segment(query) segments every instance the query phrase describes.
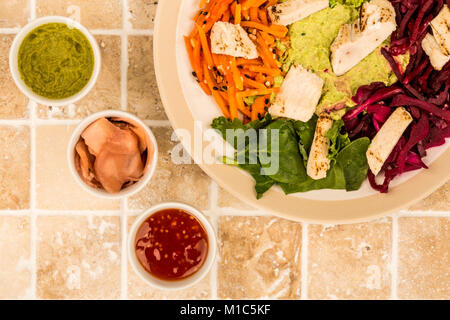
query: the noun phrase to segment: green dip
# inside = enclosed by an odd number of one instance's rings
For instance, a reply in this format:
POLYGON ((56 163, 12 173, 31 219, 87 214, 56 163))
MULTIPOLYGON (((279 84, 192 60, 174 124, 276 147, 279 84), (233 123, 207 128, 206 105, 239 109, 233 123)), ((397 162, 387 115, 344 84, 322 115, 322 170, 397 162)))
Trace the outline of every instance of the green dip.
POLYGON ((18 57, 18 66, 21 77, 27 86, 31 88, 33 92, 43 97, 51 99, 62 99, 73 96, 82 90, 89 81, 93 73, 94 61, 94 57, 93 50, 88 40, 82 32, 63 23, 50 23, 39 26, 28 34, 23 41, 20 47, 18 57))
MULTIPOLYGON (((352 7, 338 4, 333 8, 327 8, 291 25, 289 31, 291 44, 283 63, 286 70, 294 63, 299 64, 320 76, 324 81, 324 88, 316 112, 320 113, 324 110, 340 109, 345 106, 355 106, 351 99, 360 86, 380 81, 387 85, 394 84, 397 80, 385 58, 383 57, 379 48, 373 52, 347 73, 339 77, 334 74, 330 59, 330 47, 337 36, 341 25, 355 21, 359 15, 358 10, 352 7)), ((346 110, 333 114, 339 118, 346 110)), ((401 59, 407 60, 408 56, 401 59)), ((386 41, 385 46, 390 42, 386 41)))

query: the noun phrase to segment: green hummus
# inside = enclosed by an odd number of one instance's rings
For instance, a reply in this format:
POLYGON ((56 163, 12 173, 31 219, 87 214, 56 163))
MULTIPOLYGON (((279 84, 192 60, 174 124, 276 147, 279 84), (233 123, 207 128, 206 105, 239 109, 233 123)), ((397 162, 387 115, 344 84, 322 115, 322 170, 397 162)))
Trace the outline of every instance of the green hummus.
MULTIPOLYGON (((359 14, 358 10, 352 7, 336 4, 335 8, 327 8, 291 25, 289 29, 290 44, 283 62, 283 66, 287 71, 293 63, 299 64, 320 76, 324 81, 323 92, 316 111, 319 115, 323 110, 332 110, 341 109, 345 106, 355 106, 351 99, 360 86, 369 84, 373 82, 383 82, 387 85, 394 84, 397 80, 388 63, 381 53, 379 48, 373 52, 347 73, 339 77, 334 74, 330 60, 330 47, 337 35, 341 26, 356 20, 359 14)), ((338 118, 345 110, 334 114, 338 118)))
POLYGON ((82 90, 89 81, 93 73, 94 61, 94 57, 93 50, 88 40, 82 32, 63 23, 48 23, 40 26, 29 33, 23 41, 19 50, 18 63, 19 69, 22 79, 29 88, 35 93, 46 98, 55 99, 63 99, 74 95, 82 90))

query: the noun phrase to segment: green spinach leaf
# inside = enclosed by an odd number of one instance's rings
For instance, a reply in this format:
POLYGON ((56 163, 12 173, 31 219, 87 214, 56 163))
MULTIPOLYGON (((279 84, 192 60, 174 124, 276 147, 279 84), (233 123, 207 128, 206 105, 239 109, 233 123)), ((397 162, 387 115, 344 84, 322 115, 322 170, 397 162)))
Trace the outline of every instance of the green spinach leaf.
POLYGON ((370 138, 361 138, 354 141, 350 144, 340 151, 336 158, 336 164, 341 167, 345 178, 347 191, 354 191, 359 189, 366 178, 368 170, 368 164, 366 154, 368 148, 370 144, 370 138))

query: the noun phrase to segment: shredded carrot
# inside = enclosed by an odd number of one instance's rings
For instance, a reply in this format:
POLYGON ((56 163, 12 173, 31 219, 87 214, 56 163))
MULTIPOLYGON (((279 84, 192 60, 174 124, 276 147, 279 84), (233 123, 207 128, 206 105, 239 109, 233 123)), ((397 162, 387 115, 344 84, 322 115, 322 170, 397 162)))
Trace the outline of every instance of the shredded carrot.
POLYGON ((194 59, 192 46, 189 37, 184 36, 184 38, 186 49, 188 53, 189 61, 190 59, 191 66, 194 71, 195 67, 195 64, 194 59))
POLYGON ((231 17, 231 12, 228 8, 222 16, 222 19, 220 19, 224 22, 229 22, 231 17))
POLYGON ((243 78, 244 86, 247 88, 265 89, 266 89, 266 86, 262 83, 251 79, 246 77, 243 78))
POLYGON ((249 14, 249 10, 243 7, 241 9, 241 16, 243 17, 242 21, 243 19, 247 20, 250 20, 249 14))
POLYGON ((268 0, 266 4, 266 8, 272 6, 276 5, 278 2, 278 0, 268 0))
POLYGON ((205 22, 202 26, 205 33, 209 32, 214 24, 220 19, 229 6, 234 0, 222 0, 218 2, 217 1, 217 5, 214 9, 214 10, 210 12, 210 16, 209 16, 206 21, 206 25, 205 22))
POLYGON ((232 75, 229 68, 227 68, 227 59, 225 56, 221 55, 219 56, 220 66, 222 66, 225 77, 228 84, 227 87, 228 100, 230 108, 230 113, 231 119, 234 119, 238 117, 238 105, 236 95, 236 89, 232 75))
POLYGON ((204 80, 203 78, 203 74, 201 66, 201 46, 199 42, 198 38, 193 38, 195 39, 192 39, 193 52, 194 72, 195 72, 197 77, 200 82, 204 80))
POLYGON ((201 9, 194 17, 195 26, 190 35, 184 38, 186 48, 192 68, 199 84, 205 93, 212 96, 225 117, 232 119, 238 118, 242 113, 244 122, 248 122, 262 117, 267 111, 267 101, 273 93, 279 92, 280 88, 273 88, 274 76, 282 74, 274 54, 278 50, 274 46, 275 41, 274 37, 288 39, 286 27, 278 25, 271 25, 266 11, 268 6, 277 4, 279 0, 199 0, 201 9), (252 33, 257 36, 256 40, 259 57, 255 59, 236 58, 232 56, 213 54, 209 40, 211 28, 218 21, 230 22, 251 29, 252 33), (250 96, 258 96, 253 105, 248 107, 243 99, 250 96))
POLYGON ((256 99, 253 105, 252 104, 251 120, 253 121, 258 119, 258 115, 260 115, 264 110, 265 102, 265 98, 266 97, 262 96, 257 98, 256 99))
POLYGON ((228 103, 228 94, 227 92, 219 91, 219 93, 223 99, 224 101, 228 103))
POLYGON ((233 79, 237 89, 239 90, 243 90, 243 81, 239 70, 237 67, 236 63, 236 59, 235 57, 231 57, 230 60, 230 64, 231 70, 233 77, 233 79))
POLYGON ((254 7, 258 8, 261 5, 268 0, 247 0, 244 5, 245 8, 248 9, 254 7))
POLYGON ((267 26, 261 23, 252 21, 243 21, 242 23, 241 21, 241 26, 246 27, 257 29, 276 36, 279 37, 285 37, 288 31, 287 27, 276 25, 267 26))
POLYGON ((261 65, 261 64, 260 60, 256 59, 250 59, 238 58, 237 57, 236 62, 238 66, 247 65, 261 65))
MULTIPOLYGON (((199 25, 203 25, 205 22, 210 16, 210 12, 214 10, 215 6, 217 5, 217 1, 209 1, 203 9, 204 10, 200 10, 201 14, 197 17, 194 19, 195 23, 199 25)), ((192 38, 195 37, 198 31, 197 28, 194 28, 189 36, 190 37, 192 38)))
POLYGON ((216 66, 220 65, 220 56, 217 54, 212 53, 212 56, 215 67, 216 66))
POLYGON ((196 26, 198 30, 200 40, 204 55, 209 67, 212 67, 213 65, 213 61, 211 53, 206 36, 203 30, 200 26, 196 25, 196 26))
POLYGON ((260 83, 265 85, 263 86, 265 86, 266 78, 263 74, 259 73, 255 76, 255 80, 260 83))
POLYGON ((243 91, 238 93, 239 96, 244 97, 254 96, 265 95, 279 92, 280 88, 269 88, 265 89, 251 89, 243 91))
POLYGON ((269 46, 273 45, 275 42, 275 41, 274 37, 273 37, 267 33, 262 31, 260 31, 260 34, 261 36, 264 40, 269 46))
POLYGON ((203 65, 203 69, 205 76, 206 81, 211 92, 214 98, 225 117, 230 118, 230 113, 229 111, 226 103, 220 94, 219 94, 217 86, 216 86, 211 77, 210 72, 208 68, 208 66, 204 61, 203 65))
POLYGON ((237 92, 239 93, 236 93, 237 106, 239 110, 243 114, 249 117, 251 117, 251 112, 248 107, 247 108, 243 100, 244 95, 243 97, 241 94, 241 92, 237 92))
POLYGON ((259 9, 258 12, 259 20, 265 25, 269 25, 266 9, 259 9))
POLYGON ((258 8, 256 7, 252 7, 249 9, 250 19, 252 21, 257 22, 259 23, 258 8))
POLYGON ((258 73, 250 71, 251 70, 246 69, 242 69, 241 72, 245 77, 254 78, 258 76, 258 73))
POLYGON ((200 82, 199 83, 200 86, 207 95, 211 95, 211 91, 206 83, 204 81, 206 80, 204 80, 200 82))
POLYGON ((268 46, 263 38, 259 32, 257 36, 258 52, 259 52, 262 59, 263 59, 264 63, 267 67, 278 68, 278 62, 275 60, 274 55, 272 51, 268 46))
POLYGON ((242 11, 241 4, 237 4, 235 10, 234 20, 235 24, 239 24, 241 23, 242 11))
POLYGON ((239 118, 238 117, 238 109, 236 95, 235 88, 232 86, 230 86, 228 90, 228 98, 230 106, 230 113, 231 119, 239 118))
POLYGON ((249 71, 262 73, 273 76, 276 76, 281 74, 281 72, 279 69, 263 67, 264 66, 248 65, 250 66, 245 66, 249 71))
POLYGON ((275 84, 274 83, 274 77, 270 75, 269 74, 266 78, 266 82, 267 82, 271 85, 275 84))

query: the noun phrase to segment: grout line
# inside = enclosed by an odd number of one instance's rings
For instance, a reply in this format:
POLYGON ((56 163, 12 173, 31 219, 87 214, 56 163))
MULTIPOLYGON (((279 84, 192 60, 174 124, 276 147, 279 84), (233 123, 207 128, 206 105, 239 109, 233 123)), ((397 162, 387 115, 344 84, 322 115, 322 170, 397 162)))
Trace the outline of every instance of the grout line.
MULTIPOLYGON (((32 298, 37 299, 37 264, 38 266, 37 257, 37 244, 38 238, 37 221, 36 210, 37 206, 36 191, 36 121, 37 104, 29 99, 28 107, 30 126, 30 207, 31 211, 30 222, 30 232, 31 230, 30 239, 31 243, 30 247, 31 275, 31 292, 32 298)), ((36 0, 29 0, 30 14, 30 20, 36 19, 36 0)))
MULTIPOLYGON (((128 0, 122 0, 122 21, 121 44, 121 108, 124 112, 128 110, 128 94, 127 90, 128 82, 128 72, 129 64, 128 47, 127 22, 128 0)), ((127 286, 128 278, 127 271, 127 264, 128 260, 127 253, 127 220, 128 198, 121 199, 121 294, 120 296, 122 300, 126 300, 128 295, 127 286)))
MULTIPOLYGON (((129 30, 115 29, 90 29, 90 31, 93 35, 118 36, 126 35, 135 36, 153 36, 154 34, 153 29, 140 29, 142 30, 136 29, 129 30)), ((16 34, 20 32, 21 28, 14 27, 12 28, 0 28, 0 34, 16 34)), ((36 16, 32 17, 30 13, 30 20, 35 20, 36 16)), ((35 1, 30 0, 30 3, 35 1)))
MULTIPOLYGON (((15 216, 13 217, 19 216, 23 217, 24 216, 31 216, 31 211, 29 210, 0 210, 0 216, 15 216)), ((30 171, 31 173, 31 169, 30 167, 30 171)), ((30 192, 31 194, 31 190, 30 188, 30 192)))
POLYGON ((37 104, 31 101, 29 102, 30 122, 30 206, 31 210, 30 223, 30 228, 31 232, 30 239, 31 243, 30 248, 31 272, 31 285, 32 297, 36 299, 37 297, 37 222, 36 209, 37 205, 36 200, 36 127, 35 122, 36 110, 37 104))
POLYGON ((22 126, 30 126, 30 120, 6 120, 0 119, 0 126, 17 126, 15 127, 22 126))
POLYGON ((392 255, 391 260, 392 258, 391 265, 391 299, 393 300, 397 300, 398 298, 397 292, 398 280, 397 278, 398 274, 398 232, 398 217, 393 215, 392 220, 392 255))
POLYGON ((128 35, 139 36, 153 36, 154 34, 154 30, 152 29, 131 29, 127 30, 127 32, 128 35))
POLYGON ((127 255, 127 244, 128 240, 127 235, 127 214, 126 210, 127 206, 127 198, 121 200, 121 296, 120 296, 122 300, 126 300, 128 292, 127 291, 127 284, 128 280, 127 273, 128 272, 127 267, 128 258, 127 255))
POLYGON ((62 120, 56 119, 36 119, 35 123, 37 127, 38 126, 64 126, 77 125, 83 120, 81 119, 60 119, 62 120))
POLYGON ((36 0, 29 0, 30 19, 31 20, 37 19, 36 18, 37 14, 36 13, 36 0))
POLYGON ((44 210, 36 209, 34 210, 37 216, 91 216, 89 215, 96 216, 120 216, 121 214, 121 210, 115 211, 117 210, 63 210, 65 211, 57 210, 44 210))
POLYGON ((303 300, 307 300, 308 298, 308 254, 309 224, 303 222, 302 227, 302 234, 301 257, 301 299, 303 300))
POLYGON ((210 202, 210 212, 209 217, 215 231, 217 244, 217 251, 215 260, 213 265, 211 269, 210 280, 211 299, 216 300, 218 299, 218 262, 220 258, 220 246, 218 236, 218 218, 216 214, 218 206, 218 198, 219 188, 216 182, 211 179, 210 188, 210 196, 209 194, 210 202))
POLYGON ((237 209, 229 207, 219 207, 212 211, 208 210, 204 210, 208 215, 225 216, 244 216, 265 217, 273 217, 273 214, 271 214, 267 212, 257 210, 253 210, 237 209))
POLYGON ((211 216, 210 218, 211 224, 212 224, 216 234, 217 242, 217 250, 216 257, 211 269, 210 274, 210 281, 211 299, 213 300, 217 300, 218 298, 218 268, 219 260, 221 259, 220 250, 220 245, 218 235, 218 217, 216 216, 211 216))
POLYGON ((129 66, 128 45, 128 33, 127 35, 128 27, 127 15, 128 9, 128 0, 122 0, 122 29, 120 33, 121 37, 121 109, 126 112, 128 108, 128 94, 127 90, 128 82, 128 70, 129 66))
POLYGON ((396 217, 450 217, 450 211, 400 211, 400 212, 396 214, 396 217))
POLYGON ((113 35, 120 36, 124 34, 126 35, 137 36, 153 36, 154 33, 152 29, 131 29, 124 26, 126 28, 122 29, 91 29, 90 32, 94 35, 113 35))

